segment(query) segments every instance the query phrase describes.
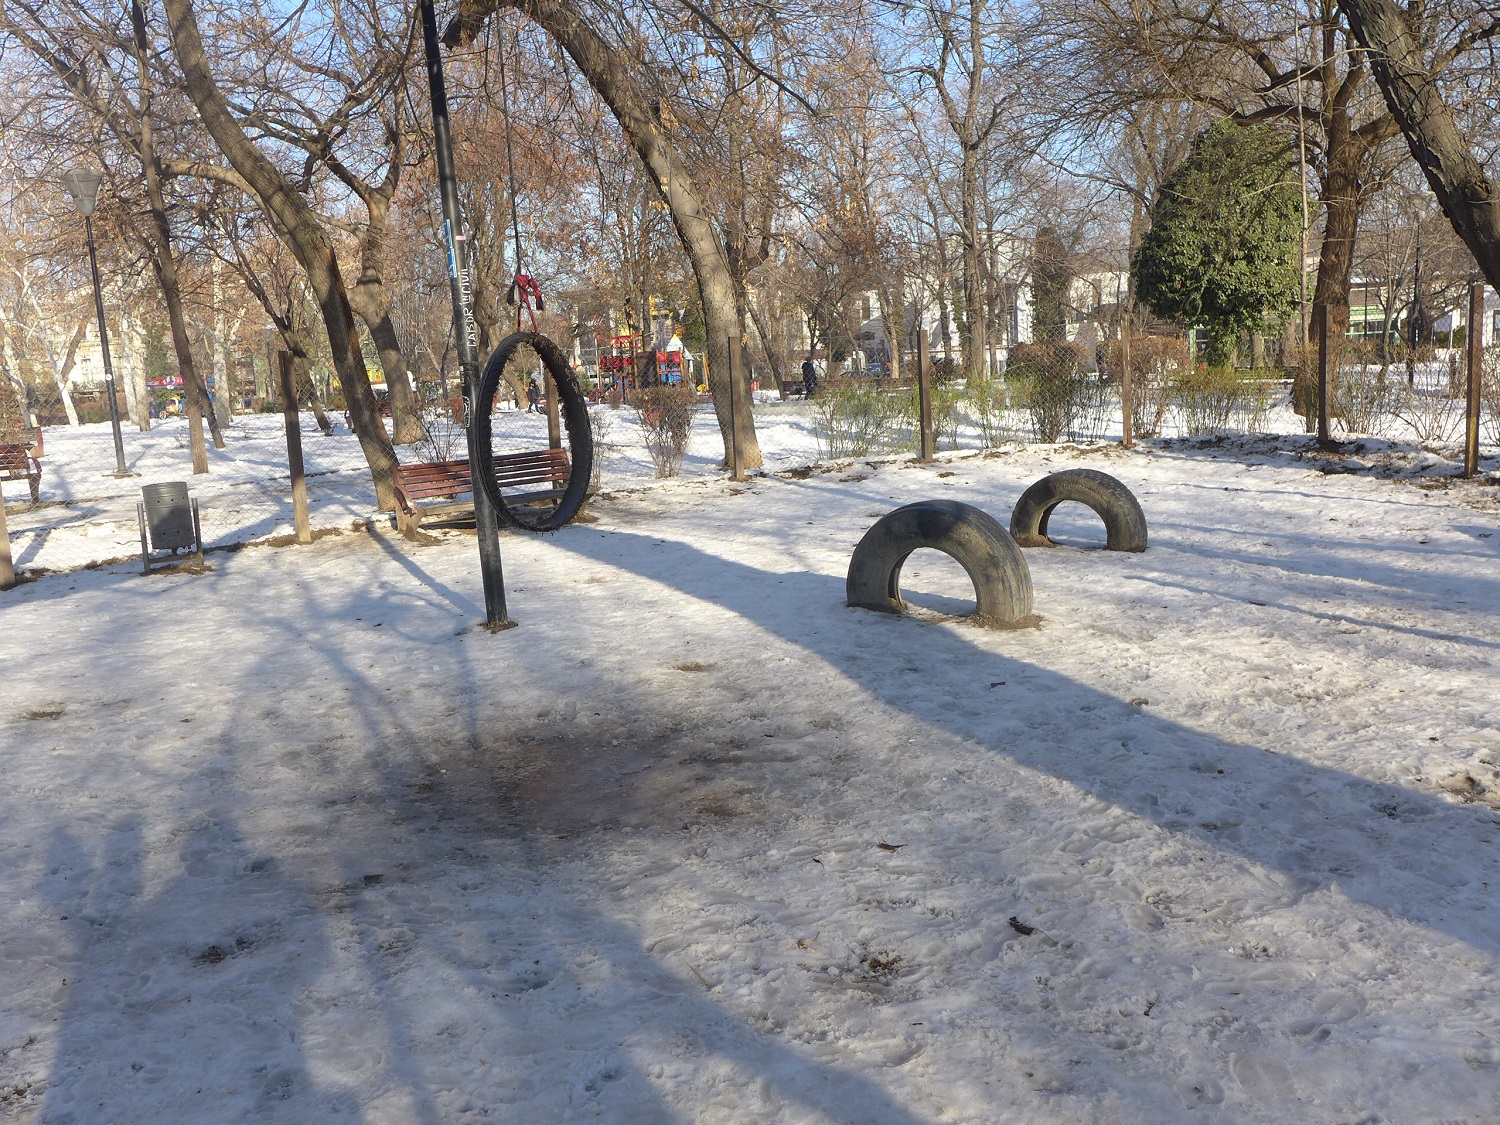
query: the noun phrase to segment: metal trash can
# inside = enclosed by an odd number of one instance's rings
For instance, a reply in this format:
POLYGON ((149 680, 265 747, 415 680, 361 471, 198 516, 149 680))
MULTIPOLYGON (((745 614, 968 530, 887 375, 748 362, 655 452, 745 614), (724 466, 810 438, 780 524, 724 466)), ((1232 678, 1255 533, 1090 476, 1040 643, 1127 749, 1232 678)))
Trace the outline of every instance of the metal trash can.
POLYGON ((143 504, 152 548, 156 550, 172 550, 195 545, 191 506, 187 485, 179 482, 160 484, 142 486, 143 504))
POLYGON ((151 551, 169 551, 173 553, 182 548, 195 548, 201 561, 202 555, 201 535, 196 501, 189 497, 187 483, 172 482, 142 486, 142 500, 138 505, 143 567, 148 574, 151 568, 151 551))

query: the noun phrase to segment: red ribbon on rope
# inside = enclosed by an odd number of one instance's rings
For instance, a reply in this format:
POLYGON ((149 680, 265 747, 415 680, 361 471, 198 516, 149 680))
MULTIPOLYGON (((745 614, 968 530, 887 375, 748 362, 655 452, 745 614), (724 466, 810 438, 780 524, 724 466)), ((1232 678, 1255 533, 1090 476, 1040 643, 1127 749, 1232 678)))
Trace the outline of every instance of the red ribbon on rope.
POLYGON ((516 327, 519 332, 522 327, 521 315, 523 308, 530 317, 532 332, 538 332, 535 310, 544 310, 545 306, 539 284, 530 275, 516 274, 507 297, 507 303, 516 307, 516 327))

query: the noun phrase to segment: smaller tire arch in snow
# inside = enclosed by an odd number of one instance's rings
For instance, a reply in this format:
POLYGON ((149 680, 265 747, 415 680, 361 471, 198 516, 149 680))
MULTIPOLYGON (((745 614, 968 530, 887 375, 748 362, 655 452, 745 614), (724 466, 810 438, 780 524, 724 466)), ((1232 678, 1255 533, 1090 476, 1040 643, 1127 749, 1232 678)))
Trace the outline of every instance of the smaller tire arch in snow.
POLYGON ((852 554, 846 584, 847 605, 890 613, 906 612, 899 589, 902 566, 915 549, 933 548, 957 560, 974 584, 976 608, 971 620, 990 627, 1003 628, 1020 624, 1032 613, 1033 589, 1029 566, 1013 539, 994 518, 974 506, 951 500, 927 500, 906 505, 881 517, 865 534, 852 554))
POLYGON ((1086 505, 1102 519, 1106 530, 1106 550, 1138 553, 1147 550, 1147 524, 1141 505, 1127 487, 1114 477, 1092 469, 1071 469, 1053 473, 1029 486, 1013 508, 1009 531, 1020 547, 1045 547, 1056 546, 1047 534, 1049 516, 1060 503, 1071 501, 1086 505))

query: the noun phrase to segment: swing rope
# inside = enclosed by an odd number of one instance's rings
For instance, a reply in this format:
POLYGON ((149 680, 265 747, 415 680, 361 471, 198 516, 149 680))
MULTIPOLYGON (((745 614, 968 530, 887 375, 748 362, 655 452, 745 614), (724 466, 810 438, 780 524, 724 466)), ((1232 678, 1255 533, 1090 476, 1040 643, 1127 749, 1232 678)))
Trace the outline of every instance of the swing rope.
POLYGON ((516 308, 516 330, 522 330, 522 309, 530 317, 532 332, 538 331, 535 312, 545 308, 539 285, 534 279, 523 272, 522 244, 518 213, 518 195, 513 155, 512 124, 508 104, 508 80, 506 64, 506 53, 503 48, 499 53, 499 70, 501 86, 501 110, 504 130, 512 230, 514 243, 515 273, 506 301, 516 308))

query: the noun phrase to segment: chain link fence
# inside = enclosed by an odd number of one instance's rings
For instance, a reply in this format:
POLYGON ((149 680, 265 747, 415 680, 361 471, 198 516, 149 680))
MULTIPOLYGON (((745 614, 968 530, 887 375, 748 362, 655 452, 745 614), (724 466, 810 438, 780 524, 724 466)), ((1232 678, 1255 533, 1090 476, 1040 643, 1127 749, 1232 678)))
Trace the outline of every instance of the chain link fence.
MULTIPOLYGON (((936 363, 932 396, 934 433, 939 450, 982 449, 1009 443, 1095 442, 1120 439, 1124 430, 1118 345, 1100 348, 1097 363, 1074 343, 1063 341, 1014 347, 1005 375, 974 383, 950 376, 953 370, 936 363)), ((1236 434, 1304 433, 1305 421, 1292 407, 1292 378, 1279 372, 1212 369, 1191 365, 1184 340, 1150 338, 1134 341, 1130 364, 1132 431, 1137 438, 1221 438, 1236 434)), ((1464 356, 1461 350, 1442 351, 1413 364, 1383 362, 1350 350, 1330 381, 1330 417, 1336 438, 1370 437, 1411 444, 1446 457, 1461 459, 1465 412, 1464 356)), ((917 392, 913 382, 834 377, 825 381, 808 406, 815 418, 821 455, 834 458, 908 454, 919 449, 917 392)), ((1484 353, 1480 420, 1482 453, 1493 458, 1500 447, 1500 347, 1484 353)))
MULTIPOLYGON (((284 416, 280 413, 236 413, 221 426, 224 448, 215 448, 205 428, 209 472, 193 475, 188 420, 176 413, 150 419, 146 430, 122 410, 122 439, 129 476, 117 477, 110 414, 102 395, 75 394, 70 411, 47 388, 0 379, 0 449, 29 449, 40 469, 34 503, 26 475, 0 475, 14 566, 22 576, 139 559, 141 546, 137 509, 143 486, 183 481, 198 504, 205 548, 226 548, 295 534, 284 416)), ((1106 347, 1092 371, 1073 354, 1056 355, 1037 345, 1002 377, 973 386, 951 377, 934 385, 934 423, 939 450, 982 449, 1009 443, 1119 440, 1123 427, 1117 360, 1106 347)), ((1208 437, 1258 433, 1303 434, 1305 421, 1292 410, 1289 379, 1194 370, 1167 345, 1135 341, 1131 361, 1134 432, 1141 438, 1208 437)), ((826 380, 810 401, 779 402, 763 394, 755 410, 771 472, 814 460, 912 454, 919 445, 915 386, 868 378, 826 380)), ((1335 437, 1377 437, 1459 461, 1464 419, 1463 354, 1453 350, 1414 364, 1382 364, 1354 355, 1339 366, 1330 389, 1335 437)), ((379 515, 365 457, 341 412, 331 411, 324 430, 310 411, 298 415, 313 529, 357 527, 379 515)), ((643 484, 665 472, 651 445, 651 415, 632 405, 592 408, 596 471, 610 488, 628 480, 643 484)), ((722 445, 711 407, 700 403, 672 440, 670 473, 712 474, 721 471, 722 445)), ((424 413, 424 439, 397 451, 402 461, 445 461, 467 456, 465 435, 446 405, 432 404, 424 413)), ((1485 354, 1480 454, 1492 472, 1500 455, 1500 348, 1485 354)), ((521 443, 546 444, 550 422, 518 393, 503 421, 521 443)))
MULTIPOLYGON (((144 486, 183 481, 199 506, 203 546, 209 550, 292 534, 293 512, 284 415, 278 412, 232 415, 220 424, 223 446, 217 449, 207 426, 203 430, 209 472, 194 475, 189 421, 176 411, 149 418, 144 431, 122 400, 121 438, 127 475, 119 475, 107 400, 102 394, 74 393, 68 406, 38 387, 7 381, 0 389, 0 449, 25 449, 27 480, 18 469, 0 475, 13 562, 18 574, 64 571, 140 557, 141 539, 137 508, 144 486)), ((313 528, 346 527, 374 515, 373 487, 363 451, 339 413, 329 414, 329 433, 319 427, 312 413, 298 415, 313 528)))

